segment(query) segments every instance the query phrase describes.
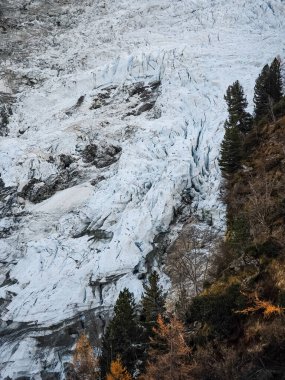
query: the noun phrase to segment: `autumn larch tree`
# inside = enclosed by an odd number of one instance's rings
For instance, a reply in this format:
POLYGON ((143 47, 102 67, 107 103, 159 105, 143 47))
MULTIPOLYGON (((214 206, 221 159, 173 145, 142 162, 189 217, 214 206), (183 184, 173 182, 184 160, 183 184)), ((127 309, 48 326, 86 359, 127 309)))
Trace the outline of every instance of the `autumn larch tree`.
POLYGON ((77 341, 73 358, 74 371, 78 380, 96 380, 100 378, 100 373, 98 360, 94 354, 93 350, 89 341, 86 335, 82 334, 77 341))
POLYGON ((177 318, 172 317, 169 324, 165 323, 160 315, 157 322, 158 326, 155 330, 155 334, 153 338, 151 338, 151 347, 149 351, 149 358, 145 374, 140 377, 140 380, 189 380, 192 367, 190 360, 190 355, 191 351, 185 341, 185 333, 183 324, 177 318))
POLYGON ((110 369, 110 371, 107 375, 106 380, 132 380, 132 378, 128 371, 127 370, 123 365, 121 361, 120 356, 118 356, 116 360, 112 361, 110 369))

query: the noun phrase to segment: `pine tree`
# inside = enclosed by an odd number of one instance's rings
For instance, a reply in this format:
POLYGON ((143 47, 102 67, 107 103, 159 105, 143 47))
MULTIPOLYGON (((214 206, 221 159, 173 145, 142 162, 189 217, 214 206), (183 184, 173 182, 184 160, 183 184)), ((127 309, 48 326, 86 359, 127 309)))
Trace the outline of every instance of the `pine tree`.
POLYGON ((149 275, 148 280, 148 284, 144 284, 144 294, 141 301, 143 309, 142 315, 143 317, 145 328, 146 326, 147 337, 151 336, 153 332, 153 327, 155 327, 157 322, 158 315, 163 315, 165 311, 165 298, 166 296, 161 286, 159 286, 159 274, 155 271, 149 275))
POLYGON ((254 102, 255 106, 254 110, 255 118, 256 120, 260 120, 262 117, 268 114, 268 80, 270 69, 268 64, 263 67, 263 68, 261 72, 256 81, 255 87, 254 90, 254 102))
POLYGON ((94 380, 99 379, 99 364, 97 359, 94 354, 93 350, 88 339, 86 335, 82 334, 77 341, 73 359, 74 370, 76 374, 78 379, 83 380, 94 380))
POLYGON ((226 127, 237 127, 240 132, 244 133, 248 132, 251 128, 252 124, 252 118, 250 114, 246 112, 246 108, 248 104, 242 87, 238 80, 228 87, 226 94, 224 98, 227 103, 229 116, 226 122, 226 127))
POLYGON ((280 62, 276 57, 270 65, 265 65, 262 70, 256 81, 254 92, 254 101, 255 107, 254 112, 255 116, 255 120, 258 121, 266 116, 270 115, 274 121, 274 114, 273 109, 274 105, 280 101, 282 97, 282 86, 281 71, 280 62))
POLYGON ((237 127, 225 127, 225 133, 224 138, 221 145, 221 152, 219 162, 219 164, 224 175, 231 174, 235 172, 239 168, 240 168, 242 156, 242 144, 240 134, 237 127))
POLYGON ((110 371, 107 375, 106 380, 132 380, 132 378, 128 371, 127 370, 123 365, 119 356, 118 356, 116 360, 111 363, 110 371))
POLYGON ((110 367, 112 361, 116 359, 117 355, 121 356, 122 361, 130 373, 134 373, 138 359, 140 359, 142 355, 142 346, 140 343, 142 332, 139 326, 137 316, 135 310, 135 304, 133 295, 125 288, 119 295, 114 308, 114 315, 108 326, 102 342, 102 354, 100 360, 101 374, 104 379, 105 376, 110 367))
POLYGON ((269 71, 268 90, 269 96, 274 100, 272 101, 276 104, 281 100, 282 96, 282 88, 281 69, 280 60, 276 58, 275 58, 271 64, 269 71))
POLYGON ((144 375, 141 376, 140 380, 188 380, 190 377, 190 372, 192 367, 190 363, 190 355, 191 351, 185 341, 185 333, 183 324, 177 319, 175 317, 171 318, 170 323, 167 325, 159 315, 157 323, 158 326, 155 330, 155 334, 153 338, 151 338, 151 347, 149 351, 149 359, 146 370, 144 375))

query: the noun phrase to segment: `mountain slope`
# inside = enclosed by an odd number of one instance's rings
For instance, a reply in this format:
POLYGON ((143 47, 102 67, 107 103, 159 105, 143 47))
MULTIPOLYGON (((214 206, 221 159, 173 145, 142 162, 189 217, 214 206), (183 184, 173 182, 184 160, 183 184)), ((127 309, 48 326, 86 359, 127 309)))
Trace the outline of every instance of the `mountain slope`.
POLYGON ((223 97, 227 86, 238 78, 249 95, 260 68, 278 54, 284 55, 285 46, 282 40, 285 21, 285 3, 281 0, 217 1, 92 1, 88 0, 78 6, 75 2, 53 3, 42 10, 38 1, 29 2, 23 10, 12 0, 3 17, 9 25, 15 8, 22 17, 18 21, 23 41, 22 50, 13 56, 3 58, 1 89, 6 95, 14 91, 13 113, 9 118, 9 133, 0 140, 0 162, 2 183, 1 256, 2 345, 0 351, 0 368, 2 377, 39 376, 40 371, 61 372, 68 356, 63 343, 46 338, 41 346, 39 342, 72 321, 87 320, 92 315, 106 317, 121 289, 127 285, 139 299, 142 289, 141 279, 146 271, 146 259, 157 235, 168 231, 176 209, 181 205, 181 193, 188 188, 193 207, 210 212, 216 225, 222 224, 223 208, 218 202, 219 174, 217 159, 226 113, 223 97), (22 36, 31 34, 33 44, 22 36))

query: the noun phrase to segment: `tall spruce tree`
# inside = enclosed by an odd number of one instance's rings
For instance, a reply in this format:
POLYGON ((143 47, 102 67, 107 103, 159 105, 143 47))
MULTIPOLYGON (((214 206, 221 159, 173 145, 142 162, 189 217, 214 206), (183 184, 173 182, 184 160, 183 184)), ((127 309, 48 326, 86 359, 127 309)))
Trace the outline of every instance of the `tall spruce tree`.
POLYGON ((108 326, 102 341, 102 354, 100 359, 101 375, 104 379, 111 365, 112 361, 114 361, 118 355, 120 356, 123 364, 131 374, 135 371, 137 361, 141 358, 143 349, 140 343, 142 334, 142 331, 139 325, 135 309, 135 304, 133 294, 129 292, 129 290, 125 288, 119 295, 114 308, 114 316, 108 326))
POLYGON ((251 129, 252 123, 252 118, 250 114, 246 112, 246 108, 248 104, 245 96, 243 88, 237 80, 232 85, 228 87, 226 94, 224 97, 227 103, 229 116, 226 122, 226 127, 237 127, 242 133, 246 133, 251 129))
POLYGON ((270 65, 265 65, 262 70, 256 81, 254 92, 254 101, 255 107, 254 109, 255 119, 257 122, 263 118, 270 115, 274 120, 274 116, 273 109, 274 105, 280 101, 282 97, 282 88, 281 69, 280 62, 276 57, 270 65))
POLYGON ((239 168, 240 168, 242 156, 242 145, 240 133, 236 126, 231 127, 226 125, 225 129, 225 133, 224 138, 221 145, 221 151, 220 155, 219 164, 224 175, 226 176, 235 172, 239 168))
POLYGON ((256 81, 254 91, 254 102, 255 106, 254 110, 255 120, 257 121, 261 119, 263 117, 268 114, 268 81, 270 69, 268 64, 263 67, 263 68, 261 72, 256 81))
POLYGON ((142 317, 144 325, 146 329, 147 337, 153 336, 153 329, 157 324, 157 319, 159 315, 163 315, 165 312, 165 299, 166 295, 163 291, 163 289, 159 284, 159 274, 155 271, 149 275, 148 280, 148 284, 144 284, 144 293, 141 301, 143 309, 142 313, 142 317))
POLYGON ((275 58, 271 64, 270 66, 269 73, 268 88, 268 92, 270 96, 275 104, 279 102, 281 100, 282 96, 282 84, 281 71, 281 67, 280 60, 276 58, 275 58))

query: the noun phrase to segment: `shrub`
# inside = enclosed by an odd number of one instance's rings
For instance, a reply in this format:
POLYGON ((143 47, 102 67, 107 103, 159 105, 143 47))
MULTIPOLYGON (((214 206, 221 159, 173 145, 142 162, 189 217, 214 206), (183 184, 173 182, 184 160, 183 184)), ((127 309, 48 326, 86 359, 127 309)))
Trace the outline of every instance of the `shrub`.
POLYGON ((191 322, 199 321, 207 324, 210 328, 210 334, 219 338, 229 338, 240 329, 240 321, 242 316, 235 313, 235 311, 242 309, 247 299, 240 293, 240 284, 234 284, 229 286, 224 291, 214 294, 210 294, 200 295, 194 298, 193 299, 188 312, 188 317, 191 322))

